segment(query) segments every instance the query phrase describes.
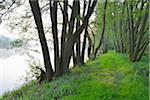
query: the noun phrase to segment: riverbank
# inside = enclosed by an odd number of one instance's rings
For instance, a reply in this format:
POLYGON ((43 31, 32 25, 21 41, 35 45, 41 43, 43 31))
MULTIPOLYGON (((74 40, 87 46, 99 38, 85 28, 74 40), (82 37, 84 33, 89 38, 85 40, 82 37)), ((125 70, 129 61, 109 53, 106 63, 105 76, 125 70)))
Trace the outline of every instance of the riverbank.
POLYGON ((37 98, 40 100, 59 100, 57 99, 66 100, 148 100, 149 94, 148 76, 143 72, 141 72, 141 69, 148 70, 148 60, 143 60, 139 62, 134 64, 129 62, 126 55, 120 54, 111 51, 106 54, 104 54, 97 58, 96 60, 92 61, 88 61, 85 65, 81 67, 77 67, 73 68, 70 72, 56 79, 49 83, 44 83, 40 85, 35 82, 30 83, 17 90, 10 93, 6 93, 3 97, 2 100, 15 100, 19 99, 30 100, 37 100, 37 98))

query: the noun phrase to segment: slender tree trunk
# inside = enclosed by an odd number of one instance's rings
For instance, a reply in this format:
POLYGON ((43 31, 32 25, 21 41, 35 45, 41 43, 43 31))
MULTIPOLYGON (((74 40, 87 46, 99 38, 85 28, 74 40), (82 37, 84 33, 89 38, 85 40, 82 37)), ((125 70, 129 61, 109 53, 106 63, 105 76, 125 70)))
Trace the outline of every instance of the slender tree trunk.
POLYGON ((55 71, 55 75, 58 76, 60 75, 60 70, 61 72, 60 68, 60 64, 59 53, 59 48, 58 37, 57 22, 57 7, 58 3, 57 0, 50 0, 50 14, 51 18, 50 16, 52 23, 52 31, 54 42, 53 41, 54 49, 54 63, 55 71))
POLYGON ((149 41, 148 41, 143 45, 140 55, 139 53, 139 57, 137 57, 136 61, 138 61, 142 58, 143 54, 149 43, 149 41))
POLYGON ((129 42, 129 59, 132 60, 132 46, 133 48, 132 43, 132 33, 131 26, 130 17, 129 12, 130 14, 128 5, 127 3, 127 9, 128 23, 129 35, 128 34, 129 42))
MULTIPOLYGON (((141 50, 139 50, 141 43, 142 45, 142 39, 143 41, 144 34, 143 34, 145 29, 146 23, 148 19, 148 13, 146 13, 144 17, 144 20, 143 20, 141 28, 139 32, 139 36, 137 38, 135 49, 134 54, 133 52, 133 57, 135 60, 135 62, 137 58, 138 60, 137 55, 138 57, 138 52, 141 50)), ((144 44, 144 43, 143 42, 143 44, 144 44)), ((142 52, 142 54, 143 54, 143 53, 142 52)), ((141 57, 140 56, 140 58, 141 58, 141 57)))
POLYGON ((53 76, 53 71, 50 59, 49 52, 45 36, 44 34, 42 21, 40 9, 39 5, 38 0, 29 0, 29 1, 31 8, 34 18, 37 28, 38 32, 41 45, 42 49, 43 56, 45 68, 46 70, 45 74, 46 72, 46 77, 47 81, 51 81, 53 76))
MULTIPOLYGON (((87 50, 89 59, 92 58, 90 57, 92 53, 91 54, 92 48, 92 40, 89 34, 87 34, 88 42, 88 52, 87 50)), ((94 39, 93 41, 95 41, 94 39)), ((94 48, 94 47, 93 46, 93 48, 94 48)))
POLYGON ((147 36, 145 36, 146 34, 144 33, 148 33, 145 31, 147 31, 146 27, 148 18, 148 3, 145 7, 145 11, 143 10, 144 4, 145 3, 149 1, 145 1, 145 2, 142 0, 142 1, 136 4, 138 5, 140 3, 142 4, 140 5, 141 7, 139 11, 140 13, 140 11, 144 11, 145 13, 144 18, 143 16, 143 20, 141 16, 138 17, 138 16, 133 16, 134 11, 135 13, 134 9, 138 9, 137 8, 137 6, 135 6, 136 8, 133 7, 132 2, 130 5, 129 3, 131 2, 128 3, 127 8, 128 19, 129 33, 129 55, 130 61, 134 62, 140 60, 148 44, 148 43, 145 43, 145 39, 146 41, 147 42, 147 36), (137 23, 135 19, 135 18, 136 17, 137 20, 138 18, 137 23), (141 22, 143 23, 140 23, 141 22))
MULTIPOLYGON (((86 16, 84 17, 82 25, 80 25, 79 29, 74 32, 74 35, 72 29, 69 29, 68 33, 68 37, 65 45, 65 51, 64 49, 65 53, 64 51, 65 55, 64 55, 62 60, 63 64, 62 62, 63 66, 63 69, 64 67, 63 72, 69 71, 69 65, 72 54, 72 49, 75 43, 76 42, 79 35, 80 34, 82 33, 86 26, 86 23, 92 14, 97 3, 97 0, 94 0, 90 6, 90 8, 87 12, 86 16)), ((71 25, 72 23, 71 21, 70 25, 73 26, 71 25)), ((74 8, 73 10, 75 10, 74 8)), ((70 26, 69 28, 71 28, 70 26)), ((72 21, 72 18, 71 19, 72 21)))
POLYGON ((106 38, 104 38, 103 43, 104 47, 103 45, 103 53, 107 53, 108 47, 107 49, 107 44, 106 40, 107 42, 106 38))
MULTIPOLYGON (((81 63, 84 64, 84 58, 85 58, 86 40, 88 34, 88 21, 85 28, 85 27, 84 38, 83 39, 82 51, 81 51, 81 63)), ((86 11, 86 1, 84 0, 83 15, 82 16, 84 17, 85 16, 85 11, 86 11)), ((89 49, 89 50, 91 50, 89 49)), ((89 52, 90 52, 90 51, 89 52)))
MULTIPOLYGON (((81 47, 81 43, 80 38, 81 40, 80 35, 81 37, 80 33, 77 39, 76 46, 76 53, 77 55, 76 56, 77 60, 76 58, 77 62, 76 60, 77 65, 81 65, 81 57, 80 59, 81 52, 80 51, 81 47)), ((78 30, 80 26, 80 0, 75 1, 79 3, 76 4, 78 5, 77 10, 77 19, 76 17, 77 21, 76 26, 76 30, 78 30)))
MULTIPOLYGON (((85 31, 83 43, 81 55, 81 63, 84 64, 85 53, 86 45, 86 40, 88 32, 88 21, 85 29, 85 31)), ((89 50, 89 52, 90 52, 90 51, 89 50)))
POLYGON ((61 43, 61 54, 60 61, 61 69, 61 73, 62 75, 63 68, 62 64, 63 65, 62 63, 64 62, 62 60, 65 53, 64 54, 65 50, 66 36, 67 38, 66 34, 67 36, 67 32, 68 18, 68 1, 66 0, 64 0, 63 3, 64 4, 62 13, 63 15, 63 26, 62 30, 61 43))
POLYGON ((105 28, 106 24, 105 26, 106 22, 106 12, 107 4, 107 0, 105 2, 104 9, 103 20, 102 18, 103 22, 103 26, 100 39, 99 43, 95 50, 94 54, 94 58, 96 58, 97 53, 100 48, 100 47, 102 43, 103 37, 104 39, 105 28))

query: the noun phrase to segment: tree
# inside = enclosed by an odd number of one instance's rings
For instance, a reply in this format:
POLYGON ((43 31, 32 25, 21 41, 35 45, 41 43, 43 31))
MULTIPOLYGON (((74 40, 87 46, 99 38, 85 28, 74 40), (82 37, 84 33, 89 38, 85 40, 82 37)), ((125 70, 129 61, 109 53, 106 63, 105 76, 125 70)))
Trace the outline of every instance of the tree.
MULTIPOLYGON (((72 32, 68 31, 68 35, 65 46, 65 49, 64 52, 65 50, 64 54, 66 55, 63 56, 62 63, 64 70, 63 68, 63 72, 65 72, 69 70, 69 64, 72 54, 72 49, 74 45, 77 41, 78 36, 82 33, 86 26, 86 24, 88 21, 93 12, 95 7, 97 3, 97 0, 93 0, 93 2, 90 2, 89 6, 90 4, 88 11, 87 9, 87 13, 83 19, 83 22, 78 29, 79 30, 75 30, 75 32, 72 32)), ((75 5, 76 0, 74 0, 74 3, 73 7, 74 9, 75 5)), ((72 15, 73 15, 73 11, 72 10, 72 15)), ((70 18, 72 19, 73 16, 70 18)), ((73 28, 71 27, 70 27, 68 28, 73 28)), ((72 30, 70 29, 69 29, 67 30, 72 30)), ((75 11, 74 14, 76 13, 75 11)), ((70 22, 72 21, 71 19, 70 22)))
MULTIPOLYGON (((111 19, 113 20, 111 26, 113 26, 112 30, 113 36, 113 38, 112 36, 114 42, 113 44, 115 48, 116 52, 123 53, 127 53, 129 54, 129 58, 131 62, 139 61, 144 53, 149 43, 148 38, 148 6, 149 8, 148 0, 140 0, 142 1, 137 0, 133 1, 134 0, 125 0, 122 2, 114 2, 110 3, 110 6, 114 9, 110 9, 110 11, 111 19)), ((107 14, 107 18, 108 20, 108 16, 107 14)), ((107 24, 106 24, 107 26, 109 25, 107 24)))
MULTIPOLYGON (((72 56, 73 49, 76 43, 76 49, 78 60, 79 61, 81 55, 80 52, 80 35, 86 27, 88 23, 87 23, 89 19, 93 12, 97 2, 97 0, 93 0, 93 1, 90 0, 87 12, 88 13, 84 16, 83 17, 82 24, 80 24, 80 2, 79 0, 75 0, 73 1, 73 5, 71 8, 71 15, 69 21, 68 18, 68 1, 66 0, 62 1, 62 2, 54 0, 50 0, 49 4, 50 6, 50 17, 52 25, 52 30, 54 50, 54 61, 55 75, 58 76, 62 75, 64 73, 69 71, 69 66, 70 60, 72 56), (57 17, 58 3, 62 12, 63 18, 62 28, 61 39, 60 45, 61 49, 59 49, 59 42, 57 24, 58 26, 57 17), (63 7, 60 5, 63 4, 63 7), (73 30, 76 29, 75 31, 73 30)), ((46 72, 46 76, 48 80, 51 80, 53 76, 53 72, 48 49, 47 44, 44 33, 43 28, 41 15, 40 8, 38 2, 38 0, 30 0, 31 10, 32 10, 35 22, 36 23, 42 48, 45 66, 46 72)))
POLYGON ((113 9, 111 11, 112 15, 111 13, 111 17, 113 21, 112 26, 113 26, 112 30, 114 35, 113 34, 114 38, 113 36, 115 48, 116 52, 122 53, 126 53, 127 49, 127 42, 126 44, 127 40, 127 36, 128 38, 127 33, 127 24, 126 20, 127 22, 127 17, 125 16, 127 16, 125 8, 126 8, 125 4, 125 0, 124 2, 115 2, 111 3, 111 5, 113 9))
POLYGON ((126 2, 128 19, 128 27, 129 31, 128 29, 129 43, 129 57, 130 61, 135 62, 135 61, 139 61, 141 58, 145 50, 149 43, 148 34, 148 14, 149 14, 148 10, 149 4, 148 5, 148 0, 143 0, 139 2, 138 1, 134 2, 132 1, 126 2))
POLYGON ((46 40, 44 33, 42 21, 40 9, 39 5, 38 0, 29 0, 29 1, 31 8, 35 21, 37 28, 40 41, 42 49, 43 56, 45 68, 46 70, 45 72, 47 81, 51 81, 53 76, 53 71, 50 59, 49 52, 46 40))
POLYGON ((52 24, 52 31, 53 37, 54 43, 53 41, 54 49, 54 62, 55 72, 56 76, 59 76, 60 72, 60 65, 59 50, 58 35, 58 31, 57 26, 58 22, 57 24, 57 11, 58 1, 56 0, 50 0, 50 4, 49 2, 50 8, 50 16, 52 24))
POLYGON ((104 38, 104 36, 106 24, 105 25, 106 19, 106 12, 107 4, 107 0, 105 1, 104 10, 103 17, 102 22, 103 20, 103 26, 100 39, 99 38, 99 43, 95 50, 94 55, 94 59, 96 57, 97 53, 100 48, 104 38))

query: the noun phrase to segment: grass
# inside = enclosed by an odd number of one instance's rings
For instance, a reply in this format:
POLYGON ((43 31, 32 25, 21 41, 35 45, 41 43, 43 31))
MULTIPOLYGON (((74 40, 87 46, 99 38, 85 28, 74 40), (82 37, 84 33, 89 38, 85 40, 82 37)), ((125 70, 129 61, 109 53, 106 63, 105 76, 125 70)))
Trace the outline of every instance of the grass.
POLYGON ((149 94, 148 77, 147 77, 139 72, 139 66, 146 68, 143 66, 148 66, 148 60, 144 60, 140 62, 133 64, 129 62, 126 56, 127 55, 117 54, 111 51, 106 54, 104 54, 97 58, 96 60, 92 61, 88 61, 85 65, 81 67, 77 67, 73 68, 70 72, 56 79, 49 83, 44 83, 40 85, 34 82, 32 82, 22 87, 18 90, 8 93, 4 94, 2 100, 149 100, 149 94))

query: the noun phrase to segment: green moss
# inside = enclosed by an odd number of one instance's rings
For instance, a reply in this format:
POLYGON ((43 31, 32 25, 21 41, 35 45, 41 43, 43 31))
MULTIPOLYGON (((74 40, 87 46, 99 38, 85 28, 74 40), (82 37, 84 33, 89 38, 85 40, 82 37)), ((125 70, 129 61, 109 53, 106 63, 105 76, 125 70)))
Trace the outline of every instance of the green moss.
POLYGON ((112 51, 110 51, 106 54, 104 54, 99 57, 96 60, 92 61, 88 61, 85 65, 81 67, 77 67, 73 68, 70 72, 56 79, 49 83, 44 83, 40 85, 34 82, 30 83, 25 86, 24 86, 18 90, 8 93, 4 95, 2 100, 57 100, 55 99, 62 100, 148 100, 149 93, 148 90, 149 89, 148 85, 148 81, 147 77, 140 74, 139 73, 139 66, 147 66, 148 64, 148 60, 144 60, 133 64, 128 61, 127 56, 127 55, 118 54, 112 51))

